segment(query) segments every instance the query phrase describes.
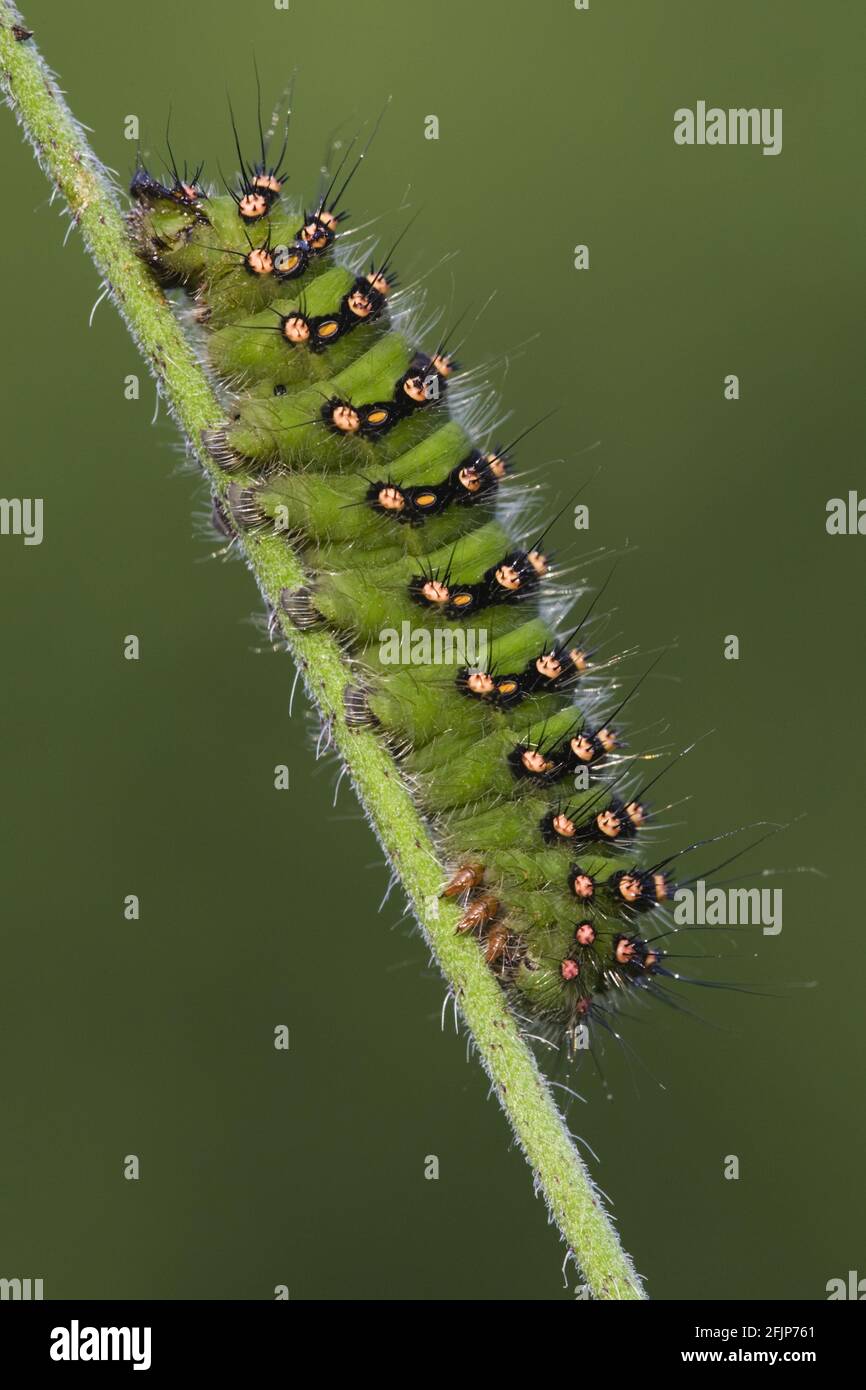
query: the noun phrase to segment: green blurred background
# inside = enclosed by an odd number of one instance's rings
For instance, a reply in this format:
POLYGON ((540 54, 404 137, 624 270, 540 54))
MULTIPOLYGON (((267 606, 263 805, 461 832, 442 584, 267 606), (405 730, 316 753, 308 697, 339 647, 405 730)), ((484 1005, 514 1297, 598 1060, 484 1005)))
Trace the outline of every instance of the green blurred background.
MULTIPOLYGON (((469 365, 507 356, 491 373, 518 430, 558 404, 521 456, 545 471, 560 502, 595 468, 588 550, 629 548, 609 592, 620 645, 679 643, 644 690, 631 721, 653 747, 715 731, 667 781, 678 807, 666 847, 760 817, 797 822, 742 867, 821 868, 785 877, 782 935, 726 938, 722 958, 681 968, 767 987, 818 979, 821 987, 762 996, 682 988, 696 1019, 657 1007, 623 1024, 630 1050, 607 1046, 599 1073, 556 1071, 585 1097, 568 1114, 655 1298, 824 1298, 827 1279, 866 1268, 862 1200, 861 814, 864 538, 825 535, 825 501, 865 484, 862 464, 863 10, 805 0, 592 3, 443 0, 428 10, 389 0, 241 4, 32 0, 25 14, 100 154, 125 182, 134 161, 123 118, 139 114, 149 146, 159 148, 170 104, 174 148, 191 161, 234 168, 225 87, 252 137, 255 56, 269 97, 299 68, 291 189, 313 191, 328 132, 369 124, 390 92, 394 102, 350 202, 354 223, 376 216, 385 243, 405 224, 404 197, 421 210, 397 257, 405 280, 426 271, 433 303, 478 307, 496 292, 462 352, 469 365), (675 148, 672 112, 695 102, 784 108, 784 150, 675 148), (741 400, 723 401, 723 376, 740 375, 741 400), (722 659, 727 633, 741 637, 740 661, 722 659), (575 244, 590 245, 590 270, 573 269, 575 244), (439 142, 422 138, 426 115, 440 116, 439 142), (740 1181, 722 1177, 727 1154, 740 1156, 740 1181)), ((0 537, 3 595, 3 905, 0 1276, 43 1277, 47 1297, 269 1298, 284 1283, 293 1298, 573 1298, 560 1279, 561 1248, 466 1041, 439 1027, 444 987, 394 900, 378 912, 388 873, 345 784, 333 812, 334 769, 314 761, 304 712, 288 717, 291 661, 262 648, 253 585, 237 563, 212 560, 202 487, 182 466, 178 443, 115 311, 105 302, 86 326, 99 283, 37 170, 6 112, 0 126, 5 187, 4 496, 45 498, 45 543, 0 537), (273 790, 274 764, 291 766, 291 791, 273 790), (124 400, 124 376, 141 373, 141 400, 124 400), (141 895, 141 921, 123 920, 127 893, 141 895), (290 1026, 290 1052, 274 1052, 273 1027, 290 1026), (140 636, 141 661, 121 657, 127 633, 140 636), (140 1181, 123 1180, 123 1157, 139 1155, 140 1181), (428 1154, 440 1158, 439 1182, 423 1178, 428 1154)), ((579 572, 603 579, 610 556, 579 572)))

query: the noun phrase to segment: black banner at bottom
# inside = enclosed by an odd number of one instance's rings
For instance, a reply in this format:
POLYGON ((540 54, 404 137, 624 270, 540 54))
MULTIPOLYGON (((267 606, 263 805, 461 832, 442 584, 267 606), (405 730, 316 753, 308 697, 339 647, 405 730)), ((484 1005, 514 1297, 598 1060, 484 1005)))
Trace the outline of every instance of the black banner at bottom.
MULTIPOLYGON (((224 1375, 255 1369, 257 1383, 272 1367, 277 1372, 299 1367, 297 1338, 309 1329, 315 1338, 321 1316, 328 1319, 327 1336, 307 1343, 301 1359, 325 1354, 331 1375, 344 1355, 353 1372, 381 1363, 384 1350, 397 1358, 399 1342, 411 1334, 411 1304, 406 1304, 396 1329, 390 1303, 361 1302, 362 1326, 353 1334, 353 1303, 278 1302, 24 1301, 0 1303, 0 1325, 4 1367, 14 1364, 22 1373, 98 1376, 101 1368, 156 1377, 187 1372, 224 1375), (375 1326, 382 1316, 381 1335, 375 1326)), ((599 1368, 610 1367, 612 1355, 619 1372, 631 1366, 663 1372, 677 1366, 811 1366, 823 1375, 856 1361, 856 1337, 862 1330, 855 1309, 838 1302, 716 1302, 675 1302, 558 1304, 568 1340, 557 1345, 578 1348, 580 1374, 592 1368, 596 1353, 599 1368)), ((509 1359, 524 1346, 529 1357, 538 1354, 538 1336, 531 1321, 511 1328, 509 1359)), ((437 1337, 446 1363, 458 1355, 458 1344, 446 1335, 439 1317, 437 1337)), ((459 1359, 464 1368, 471 1342, 458 1330, 459 1359)), ((436 1360, 421 1323, 425 1364, 436 1360)), ((503 1325, 495 1316, 489 1327, 501 1344, 503 1325)), ((489 1337, 481 1332, 478 1355, 489 1355, 489 1337)), ((544 1335, 556 1346, 557 1331, 547 1325, 544 1335)), ((425 1319, 426 1304, 417 1304, 419 1319, 425 1319)), ((478 1306, 469 1302, 467 1316, 478 1306)))

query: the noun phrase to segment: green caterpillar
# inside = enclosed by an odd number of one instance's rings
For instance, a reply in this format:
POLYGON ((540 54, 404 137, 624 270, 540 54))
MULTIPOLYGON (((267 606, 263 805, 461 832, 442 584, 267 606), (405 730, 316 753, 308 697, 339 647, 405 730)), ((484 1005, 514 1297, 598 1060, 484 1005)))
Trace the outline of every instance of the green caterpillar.
POLYGON ((557 579, 540 535, 518 536, 507 519, 520 495, 507 449, 491 449, 472 433, 469 411, 453 404, 460 372, 446 341, 418 348, 408 313, 394 309, 392 254, 364 269, 343 246, 341 199, 354 169, 336 194, 334 180, 308 211, 290 207, 284 195, 283 157, 269 164, 263 139, 258 162, 242 161, 237 186, 218 196, 175 169, 163 181, 139 166, 132 181, 130 223, 138 252, 166 286, 182 286, 193 296, 212 372, 226 390, 226 421, 206 438, 207 449, 233 479, 215 522, 229 537, 238 529, 266 529, 285 535, 302 556, 308 582, 281 595, 282 609, 300 629, 325 624, 341 638, 358 674, 346 700, 349 724, 374 726, 394 750, 449 869, 442 896, 463 898, 459 932, 472 932, 520 1011, 562 1029, 573 1047, 580 1028, 605 1019, 627 990, 659 990, 659 977, 670 974, 646 924, 674 892, 666 866, 640 851, 648 810, 623 755, 616 717, 628 698, 600 702, 593 654, 581 633, 590 613, 570 632, 551 618, 557 579))

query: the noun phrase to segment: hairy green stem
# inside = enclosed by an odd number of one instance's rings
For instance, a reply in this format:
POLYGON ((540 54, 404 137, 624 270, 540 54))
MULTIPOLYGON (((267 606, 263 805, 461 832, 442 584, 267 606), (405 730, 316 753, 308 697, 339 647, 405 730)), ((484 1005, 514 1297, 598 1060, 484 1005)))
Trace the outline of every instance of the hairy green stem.
MULTIPOLYGON (((639 1299, 647 1296, 570 1136, 559 1110, 499 986, 473 939, 454 934, 459 910, 438 898, 444 877, 436 849, 390 753, 371 731, 347 728, 343 710, 344 691, 352 676, 338 644, 329 633, 298 633, 281 617, 285 636, 362 803, 456 1001, 474 1045, 556 1223, 580 1267, 590 1296, 605 1299, 639 1299)), ((24 29, 24 21, 9 0, 0 0, 0 72, 6 99, 33 146, 40 165, 66 201, 108 291, 120 311, 215 494, 224 494, 227 480, 201 444, 202 431, 221 425, 225 413, 164 295, 131 246, 116 193, 67 106, 55 80, 24 29)), ((279 615, 279 592, 304 582, 301 564, 284 537, 246 535, 237 542, 266 602, 279 615)))

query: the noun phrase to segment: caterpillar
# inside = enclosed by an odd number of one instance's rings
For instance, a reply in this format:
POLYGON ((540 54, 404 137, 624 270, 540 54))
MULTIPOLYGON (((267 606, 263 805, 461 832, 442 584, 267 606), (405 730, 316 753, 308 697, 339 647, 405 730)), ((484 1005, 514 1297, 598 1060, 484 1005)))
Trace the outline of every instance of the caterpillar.
POLYGON ((394 262, 402 232, 381 258, 348 233, 345 197, 370 145, 351 160, 351 145, 312 202, 296 205, 287 193, 288 122, 276 157, 260 121, 255 157, 245 156, 232 115, 239 169, 222 191, 204 186, 201 167, 179 166, 170 150, 168 171, 158 175, 139 162, 131 182, 129 223, 136 250, 165 288, 182 288, 191 299, 209 368, 224 395, 226 418, 203 442, 230 481, 213 523, 227 541, 243 530, 283 535, 304 562, 305 583, 280 593, 280 609, 298 630, 328 629, 338 637, 355 672, 344 710, 349 726, 373 728, 391 750, 432 833, 446 870, 441 895, 460 902, 459 933, 472 934, 517 1012, 560 1034, 572 1054, 593 1025, 605 1030, 621 1000, 639 991, 665 998, 673 970, 659 923, 675 894, 674 861, 698 846, 658 859, 647 840, 655 811, 647 795, 664 771, 642 775, 643 755, 628 750, 621 716, 648 671, 626 688, 609 682, 611 660, 601 660, 592 636, 598 597, 575 616, 576 591, 547 543, 554 522, 537 523, 515 455, 527 432, 510 442, 493 438, 486 399, 472 387, 448 332, 419 333, 419 297, 400 288, 394 262))

